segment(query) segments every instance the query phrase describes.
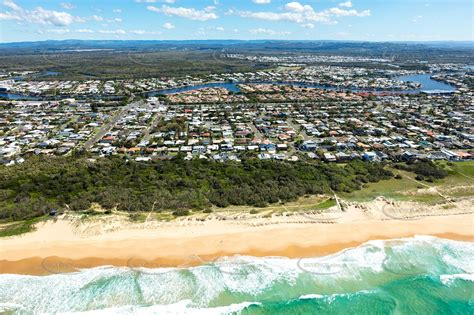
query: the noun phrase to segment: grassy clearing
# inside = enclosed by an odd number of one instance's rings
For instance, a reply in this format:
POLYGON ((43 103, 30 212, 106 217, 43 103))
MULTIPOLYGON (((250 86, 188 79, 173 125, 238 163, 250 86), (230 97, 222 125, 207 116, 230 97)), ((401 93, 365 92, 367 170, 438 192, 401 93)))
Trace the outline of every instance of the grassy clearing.
POLYGON ((48 218, 48 216, 41 216, 43 217, 39 217, 27 220, 16 222, 4 224, 5 225, 0 226, 0 237, 6 237, 18 235, 29 232, 34 231, 35 228, 34 225, 48 218))
POLYGON ((449 163, 445 162, 439 162, 439 164, 447 170, 450 174, 449 176, 443 179, 436 182, 436 186, 442 191, 446 191, 458 196, 472 196, 472 192, 474 187, 474 161, 468 161, 464 162, 449 163))
POLYGON ((314 207, 314 210, 322 210, 330 208, 337 205, 337 203, 335 199, 332 199, 330 198, 318 204, 314 207))
POLYGON ((365 184, 363 189, 349 193, 339 193, 338 196, 349 201, 364 202, 372 200, 380 196, 397 200, 404 200, 411 199, 405 193, 409 191, 414 191, 424 187, 420 184, 416 183, 417 182, 409 179, 413 177, 413 174, 403 171, 395 171, 403 177, 400 179, 393 178, 388 180, 383 180, 376 183, 371 183, 365 184))
POLYGON ((450 174, 445 178, 432 183, 424 181, 417 181, 414 174, 404 171, 392 169, 395 174, 399 174, 403 177, 400 179, 393 178, 388 180, 383 180, 376 183, 367 183, 363 189, 349 193, 339 193, 338 196, 349 201, 364 202, 372 200, 377 197, 381 196, 392 199, 402 201, 410 201, 434 204, 445 201, 443 197, 436 193, 437 191, 449 197, 461 197, 472 196, 472 192, 474 187, 474 162, 469 162, 459 162, 455 163, 439 162, 450 174), (435 190, 429 189, 431 187, 435 188, 435 190))
POLYGON ((153 215, 149 218, 152 219, 162 221, 171 221, 175 219, 176 217, 171 214, 173 213, 169 212, 158 212, 160 213, 152 214, 153 215))
POLYGON ((443 161, 438 163, 440 164, 438 165, 444 165, 444 166, 448 171, 452 171, 458 175, 470 181, 474 181, 474 161, 454 162, 451 163, 443 161))
POLYGON ((128 216, 130 220, 131 221, 137 223, 144 223, 146 221, 147 215, 146 213, 142 212, 138 212, 136 213, 130 213, 128 216))

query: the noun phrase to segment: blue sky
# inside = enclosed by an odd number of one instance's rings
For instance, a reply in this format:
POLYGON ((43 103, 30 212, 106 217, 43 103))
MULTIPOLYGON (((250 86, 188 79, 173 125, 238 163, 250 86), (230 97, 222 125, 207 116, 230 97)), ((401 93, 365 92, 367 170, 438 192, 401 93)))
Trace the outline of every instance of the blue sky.
POLYGON ((336 40, 402 41, 473 40, 473 34, 473 1, 466 0, 301 0, 297 1, 287 0, 0 0, 0 42, 28 41, 52 39, 257 39, 336 40))

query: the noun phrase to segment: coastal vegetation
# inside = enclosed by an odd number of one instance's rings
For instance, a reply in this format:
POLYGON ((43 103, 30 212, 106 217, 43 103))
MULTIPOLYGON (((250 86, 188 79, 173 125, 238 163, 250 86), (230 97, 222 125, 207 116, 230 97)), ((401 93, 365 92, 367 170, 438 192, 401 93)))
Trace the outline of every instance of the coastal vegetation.
POLYGON ((225 207, 231 205, 245 205, 259 207, 264 207, 270 204, 293 201, 305 195, 328 194, 335 192, 350 192, 360 189, 364 184, 392 178, 393 174, 384 164, 353 161, 343 166, 334 164, 318 163, 264 161, 252 158, 237 162, 220 163, 206 160, 185 161, 179 158, 169 161, 159 161, 151 163, 140 163, 117 157, 94 159, 70 156, 71 157, 33 157, 20 165, 0 168, 0 219, 10 221, 25 220, 45 215, 54 210, 60 212, 65 210, 82 211, 89 210, 94 203, 104 208, 130 212, 151 211, 170 211, 178 215, 186 215, 188 210, 205 210, 211 207, 225 207))
POLYGON ((30 232, 34 230, 36 228, 33 226, 39 222, 47 218, 46 216, 38 216, 40 217, 31 218, 31 219, 12 222, 10 222, 4 225, 0 229, 0 237, 5 237, 17 235, 30 232))
POLYGON ((425 180, 432 181, 435 179, 441 179, 447 176, 448 172, 442 168, 438 167, 436 164, 431 161, 414 161, 414 162, 403 164, 399 164, 395 165, 396 168, 412 172, 417 174, 417 179, 422 180, 427 179, 425 180))

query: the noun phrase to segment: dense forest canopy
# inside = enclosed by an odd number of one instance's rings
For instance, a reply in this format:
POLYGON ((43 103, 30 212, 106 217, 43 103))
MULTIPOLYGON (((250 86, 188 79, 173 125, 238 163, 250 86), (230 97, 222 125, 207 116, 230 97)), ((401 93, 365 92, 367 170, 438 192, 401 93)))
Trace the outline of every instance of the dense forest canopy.
POLYGON ((20 165, 0 167, 0 219, 17 220, 32 218, 48 213, 52 209, 80 211, 89 209, 93 203, 100 204, 103 208, 131 211, 203 209, 213 206, 243 205, 264 206, 271 203, 292 201, 303 195, 357 190, 365 183, 391 178, 393 174, 380 163, 371 163, 356 161, 343 165, 321 163, 265 161, 252 158, 237 162, 222 163, 204 160, 185 161, 179 158, 169 161, 161 161, 150 163, 139 163, 120 157, 101 158, 96 160, 72 156, 70 157, 33 157, 20 165))

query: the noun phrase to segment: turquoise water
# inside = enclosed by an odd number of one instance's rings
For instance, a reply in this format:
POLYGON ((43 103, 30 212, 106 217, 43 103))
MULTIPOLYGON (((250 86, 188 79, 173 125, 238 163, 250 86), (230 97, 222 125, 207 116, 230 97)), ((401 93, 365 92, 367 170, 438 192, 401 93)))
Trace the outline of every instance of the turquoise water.
POLYGON ((0 313, 23 314, 50 313, 113 314, 354 314, 474 314, 474 244, 423 236, 412 238, 384 241, 372 241, 327 257, 299 259, 276 257, 259 258, 246 256, 228 257, 196 267, 145 269, 147 268, 103 267, 83 270, 72 274, 55 274, 44 276, 0 275, 0 313))

